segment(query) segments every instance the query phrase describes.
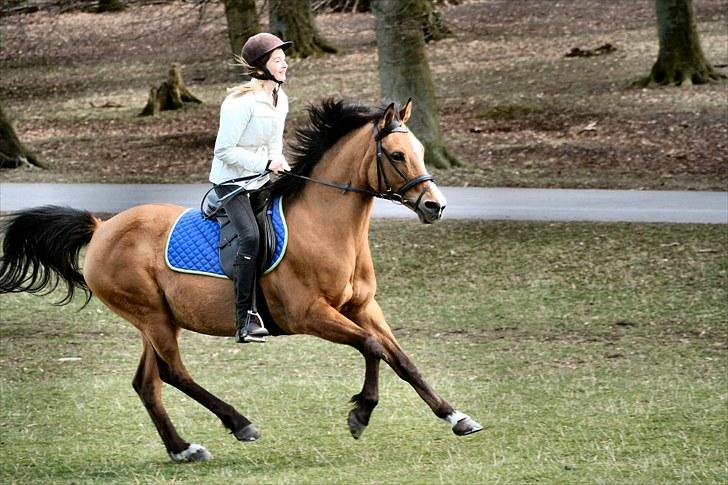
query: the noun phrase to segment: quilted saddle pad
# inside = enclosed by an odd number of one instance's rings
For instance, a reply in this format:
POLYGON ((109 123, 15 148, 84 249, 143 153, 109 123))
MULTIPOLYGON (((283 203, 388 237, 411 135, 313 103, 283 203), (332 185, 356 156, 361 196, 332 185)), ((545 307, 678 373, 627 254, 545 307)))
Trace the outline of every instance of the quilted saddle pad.
MULTIPOLYGON (((203 214, 198 209, 188 209, 178 217, 169 233, 165 250, 165 257, 168 267, 175 271, 222 278, 227 278, 220 263, 218 246, 220 237, 220 230, 217 221, 204 218, 203 214)), ((263 266, 263 274, 268 273, 274 269, 284 257, 288 239, 288 232, 281 197, 276 197, 267 209, 269 215, 266 219, 270 221, 275 235, 275 242, 268 252, 270 256, 263 266)))

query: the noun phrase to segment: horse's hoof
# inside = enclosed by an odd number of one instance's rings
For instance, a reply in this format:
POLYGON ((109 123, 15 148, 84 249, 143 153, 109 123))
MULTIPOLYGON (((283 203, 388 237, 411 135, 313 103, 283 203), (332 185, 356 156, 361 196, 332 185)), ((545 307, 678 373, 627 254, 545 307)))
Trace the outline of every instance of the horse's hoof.
POLYGON ((252 423, 237 431, 233 435, 240 441, 247 442, 251 442, 256 441, 261 438, 261 434, 257 428, 252 423))
POLYGON ((454 434, 459 436, 463 436, 475 433, 482 430, 484 428, 480 424, 469 417, 464 417, 457 422, 452 428, 454 434))
POLYGON ((213 456, 205 447, 195 444, 191 444, 188 448, 179 453, 169 452, 169 455, 174 462, 202 462, 211 460, 213 456))
POLYGON ((362 422, 353 410, 349 412, 348 419, 348 426, 352 436, 355 439, 359 439, 362 434, 366 428, 367 425, 362 422))

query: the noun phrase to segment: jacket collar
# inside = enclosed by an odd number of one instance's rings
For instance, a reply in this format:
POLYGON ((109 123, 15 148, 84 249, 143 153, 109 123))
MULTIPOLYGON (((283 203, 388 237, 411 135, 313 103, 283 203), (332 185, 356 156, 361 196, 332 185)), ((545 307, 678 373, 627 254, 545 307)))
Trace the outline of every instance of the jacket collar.
MULTIPOLYGON (((254 95, 255 99, 257 102, 261 102, 266 104, 274 109, 276 109, 270 101, 267 94, 263 88, 254 91, 254 95)), ((279 97, 282 92, 282 90, 279 90, 279 97)))

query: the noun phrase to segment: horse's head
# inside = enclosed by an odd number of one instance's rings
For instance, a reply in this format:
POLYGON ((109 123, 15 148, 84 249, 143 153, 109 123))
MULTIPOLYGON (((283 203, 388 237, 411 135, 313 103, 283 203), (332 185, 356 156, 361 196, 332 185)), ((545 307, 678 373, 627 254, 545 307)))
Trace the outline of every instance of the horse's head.
POLYGON ((421 222, 429 224, 439 220, 446 205, 445 198, 426 169, 424 161, 424 146, 406 126, 412 111, 411 98, 398 112, 394 103, 389 105, 374 126, 376 173, 370 171, 374 178, 372 186, 384 197, 402 203, 417 214, 421 222))

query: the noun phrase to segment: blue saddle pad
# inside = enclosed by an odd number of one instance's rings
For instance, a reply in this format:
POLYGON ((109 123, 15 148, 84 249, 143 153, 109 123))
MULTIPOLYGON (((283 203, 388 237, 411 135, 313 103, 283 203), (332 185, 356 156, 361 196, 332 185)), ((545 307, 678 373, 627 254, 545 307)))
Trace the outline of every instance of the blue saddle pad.
MULTIPOLYGON (((227 278, 220 264, 218 246, 220 235, 219 225, 215 220, 205 219, 202 213, 196 209, 188 209, 178 217, 169 233, 165 250, 165 257, 168 267, 175 271, 223 278, 227 278)), ((275 236, 275 245, 269 252, 270 256, 263 269, 264 275, 276 268, 284 256, 288 240, 288 233, 281 198, 276 197, 267 211, 271 218, 275 236)))

